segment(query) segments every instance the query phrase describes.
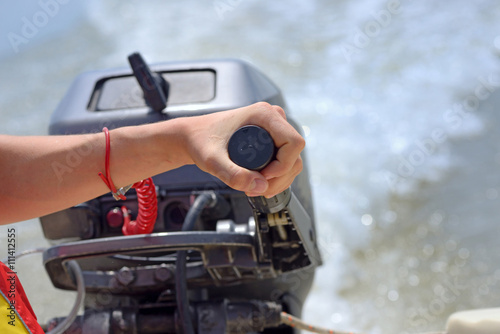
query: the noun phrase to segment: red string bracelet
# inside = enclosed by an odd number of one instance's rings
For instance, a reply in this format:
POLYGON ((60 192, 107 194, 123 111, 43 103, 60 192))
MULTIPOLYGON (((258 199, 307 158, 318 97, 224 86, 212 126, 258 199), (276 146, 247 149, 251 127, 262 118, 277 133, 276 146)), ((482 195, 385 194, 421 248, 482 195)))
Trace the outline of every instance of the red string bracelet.
POLYGON ((97 173, 110 190, 113 196, 117 200, 124 200, 127 198, 124 196, 125 192, 129 190, 131 186, 123 187, 117 190, 111 178, 110 169, 110 137, 109 130, 104 126, 103 131, 105 135, 106 144, 105 163, 105 168, 106 176, 101 172, 97 173))
POLYGON ((117 190, 111 178, 110 169, 110 137, 109 130, 104 126, 103 131, 105 134, 106 143, 105 166, 106 177, 102 172, 97 173, 112 192, 113 197, 117 200, 126 200, 125 194, 132 186, 136 189, 138 201, 138 212, 137 219, 132 221, 129 216, 127 207, 123 206, 121 208, 124 218, 122 230, 124 235, 143 234, 151 233, 153 231, 157 216, 157 202, 156 189, 152 179, 152 177, 121 188, 117 190))

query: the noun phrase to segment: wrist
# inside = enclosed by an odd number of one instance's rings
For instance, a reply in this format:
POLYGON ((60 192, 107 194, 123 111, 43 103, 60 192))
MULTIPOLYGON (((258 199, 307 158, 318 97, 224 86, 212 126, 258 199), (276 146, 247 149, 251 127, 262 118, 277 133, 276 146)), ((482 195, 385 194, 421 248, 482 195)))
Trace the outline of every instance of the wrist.
POLYGON ((165 164, 165 170, 168 170, 190 164, 194 164, 193 159, 191 158, 189 146, 189 118, 185 117, 182 117, 159 123, 157 136, 158 140, 157 145, 159 149, 162 160, 165 164))

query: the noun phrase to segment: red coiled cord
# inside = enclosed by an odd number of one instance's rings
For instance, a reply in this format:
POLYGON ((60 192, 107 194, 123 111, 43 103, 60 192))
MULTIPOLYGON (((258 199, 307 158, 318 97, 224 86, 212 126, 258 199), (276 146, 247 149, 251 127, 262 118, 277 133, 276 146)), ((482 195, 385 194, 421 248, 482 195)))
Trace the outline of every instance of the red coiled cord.
POLYGON ((125 206, 121 207, 124 219, 124 223, 122 229, 123 235, 148 234, 152 232, 157 218, 157 201, 156 190, 152 178, 149 178, 136 183, 132 187, 136 189, 138 202, 138 210, 137 219, 133 221, 130 220, 130 216, 128 210, 125 206))

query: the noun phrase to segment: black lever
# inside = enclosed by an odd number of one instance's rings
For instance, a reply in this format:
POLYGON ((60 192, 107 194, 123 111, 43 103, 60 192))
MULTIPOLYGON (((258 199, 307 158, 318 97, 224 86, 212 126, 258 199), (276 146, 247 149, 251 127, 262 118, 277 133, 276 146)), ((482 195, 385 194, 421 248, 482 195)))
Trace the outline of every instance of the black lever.
POLYGON ((133 53, 127 57, 137 80, 143 91, 146 103, 155 111, 159 112, 165 109, 168 96, 169 86, 168 82, 163 77, 157 73, 152 72, 147 64, 139 53, 133 53))
MULTIPOLYGON (((276 149, 273 139, 268 132, 260 127, 253 125, 249 125, 238 129, 231 137, 228 144, 228 153, 231 160, 241 167, 251 170, 259 171, 266 167, 275 157, 276 149)), ((264 213, 275 213, 280 211, 287 206, 290 200, 291 194, 290 187, 284 191, 269 199, 262 196, 252 197, 248 198, 250 203, 255 210, 264 213)))

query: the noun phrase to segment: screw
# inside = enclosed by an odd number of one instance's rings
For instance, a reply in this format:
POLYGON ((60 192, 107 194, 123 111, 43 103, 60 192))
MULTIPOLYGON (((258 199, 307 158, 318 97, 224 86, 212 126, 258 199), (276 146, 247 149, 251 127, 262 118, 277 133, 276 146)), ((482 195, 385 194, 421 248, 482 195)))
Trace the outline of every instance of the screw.
POLYGON ((160 282, 165 282, 171 278, 172 276, 172 274, 170 269, 164 266, 162 266, 155 270, 154 275, 155 279, 159 281, 160 282))
POLYGON ((129 268, 127 267, 122 267, 118 273, 117 273, 116 277, 119 283, 125 286, 126 286, 133 282, 135 278, 134 272, 129 268))

